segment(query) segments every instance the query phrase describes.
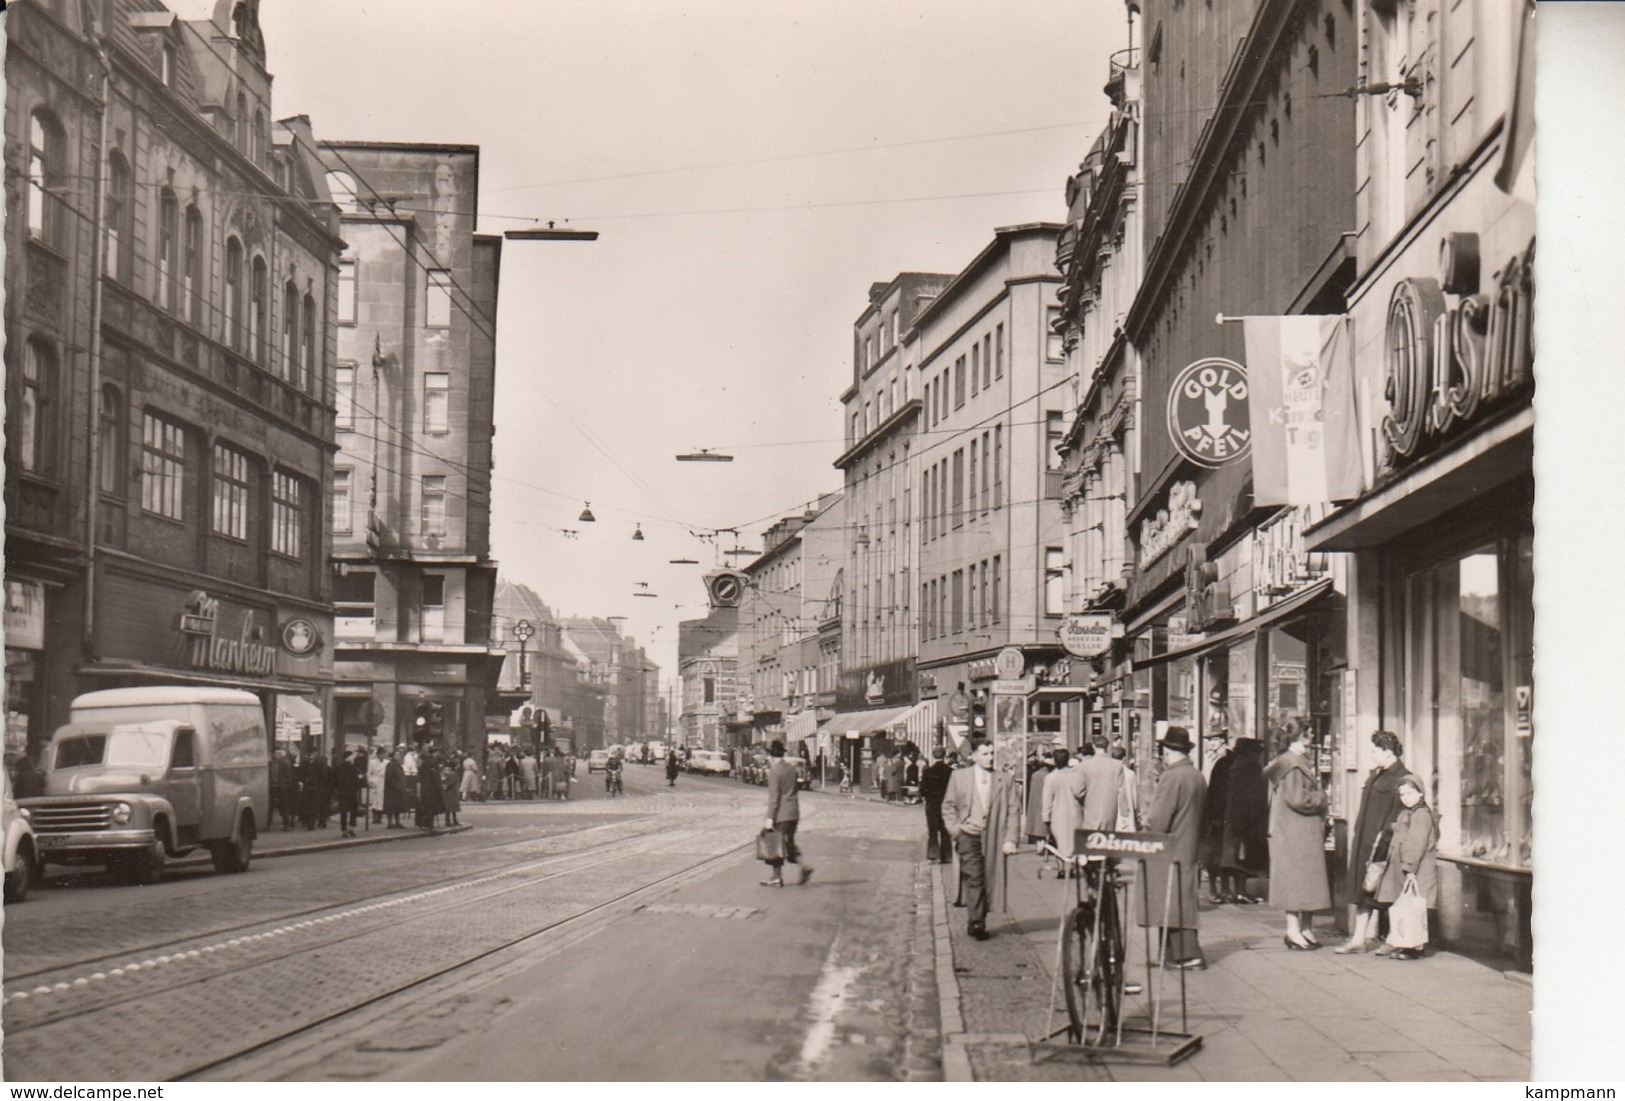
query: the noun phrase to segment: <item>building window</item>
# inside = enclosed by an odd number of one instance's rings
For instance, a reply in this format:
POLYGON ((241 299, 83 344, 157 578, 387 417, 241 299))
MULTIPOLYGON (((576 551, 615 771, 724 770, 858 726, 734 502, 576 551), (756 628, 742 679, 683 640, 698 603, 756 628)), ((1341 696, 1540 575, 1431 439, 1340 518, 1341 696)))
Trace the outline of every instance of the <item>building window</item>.
POLYGON ((981 436, 982 471, 981 476, 981 491, 982 509, 984 513, 988 510, 991 499, 990 490, 990 469, 992 465, 990 447, 990 432, 984 431, 981 436))
POLYGON ((968 511, 973 518, 977 513, 978 503, 978 461, 979 441, 973 436, 969 450, 968 489, 968 511))
POLYGON ((354 429, 355 368, 354 364, 340 364, 336 371, 336 411, 335 426, 341 429, 354 429))
POLYGON ((244 260, 242 246, 235 238, 229 238, 226 247, 224 320, 227 342, 232 349, 239 352, 244 352, 244 331, 245 321, 243 303, 244 285, 244 260))
POLYGON ((428 275, 426 313, 426 325, 431 328, 447 328, 451 326, 452 310, 452 276, 449 270, 429 270, 428 275))
POLYGON ((426 642, 441 642, 445 640, 445 576, 438 574, 426 574, 422 577, 421 622, 421 639, 426 642))
POLYGON ((973 341, 970 354, 970 364, 969 387, 970 396, 974 396, 979 392, 981 375, 981 365, 980 344, 973 341))
POLYGON ((109 186, 105 201, 105 224, 104 275, 128 283, 131 268, 129 253, 133 237, 132 229, 133 209, 133 177, 128 162, 122 154, 115 151, 109 156, 109 186))
POLYGON ((268 272, 264 259, 256 256, 252 262, 251 303, 247 349, 247 354, 262 365, 267 364, 270 336, 268 315, 269 303, 268 272))
POLYGON ((1005 357, 1005 339, 1004 326, 1001 322, 995 329, 995 351, 994 370, 996 379, 1002 379, 1004 375, 1005 357))
POLYGON ((99 412, 98 465, 99 469, 98 484, 102 493, 122 495, 124 488, 124 472, 122 404, 120 392, 114 385, 104 385, 101 390, 99 412))
POLYGON ((376 573, 369 571, 341 573, 334 581, 335 634, 341 637, 358 638, 372 638, 375 632, 376 596, 376 573))
POLYGON ((993 354, 992 337, 989 333, 983 336, 982 347, 983 385, 984 389, 991 387, 993 366, 992 361, 993 354))
POLYGON ((180 425, 150 413, 143 413, 143 436, 142 505, 144 511, 178 521, 183 520, 184 448, 184 430, 180 425))
POLYGON ((174 82, 176 57, 174 47, 166 43, 162 48, 160 56, 160 80, 165 87, 172 87, 174 82))
POLYGON ((993 508, 1000 508, 1003 504, 1002 479, 1003 456, 1002 437, 1002 424, 995 425, 994 434, 993 469, 992 475, 993 481, 993 508))
POLYGON ((710 704, 714 703, 716 699, 715 686, 715 678, 710 676, 702 677, 702 702, 706 704, 710 704))
POLYGON ((1060 362, 1064 355, 1062 334, 1059 330, 1060 322, 1060 308, 1056 306, 1050 306, 1046 308, 1045 321, 1045 338, 1046 360, 1050 362, 1060 362))
POLYGON ((957 634, 962 632, 964 628, 964 570, 957 570, 952 573, 951 588, 951 632, 957 634))
POLYGON ((956 529, 963 526, 965 497, 964 487, 965 461, 964 448, 954 450, 952 458, 952 493, 953 525, 956 529))
POLYGON ((61 189, 63 140, 61 130, 53 117, 40 109, 30 115, 28 169, 27 225, 31 236, 53 246, 57 246, 62 232, 61 189))
POLYGON ((275 471, 272 477, 273 504, 272 529, 272 548, 274 552, 293 558, 301 557, 303 542, 302 503, 301 484, 298 478, 286 472, 275 471))
POLYGON ((180 312, 179 268, 177 252, 179 247, 179 210, 176 196, 170 188, 166 187, 161 190, 159 208, 157 278, 158 282, 158 298, 162 307, 171 312, 180 312))
POLYGON ((246 152, 248 148, 248 134, 249 122, 246 96, 240 92, 236 96, 235 133, 235 143, 239 150, 246 152))
POLYGON ((341 259, 339 266, 337 305, 338 323, 352 324, 357 321, 357 261, 353 259, 341 259))
POLYGON ((182 277, 181 296, 185 319, 193 325, 197 325, 201 316, 203 228, 201 215, 195 205, 189 205, 186 214, 184 234, 184 255, 182 277))
POLYGON ((352 471, 348 469, 335 469, 333 477, 331 508, 334 533, 347 534, 353 532, 351 489, 352 471))
POLYGON ((965 376, 966 356, 961 356, 956 359, 953 367, 954 409, 962 408, 966 399, 966 380, 965 376))
POLYGON ((992 572, 990 597, 991 607, 991 622, 996 624, 1000 622, 1001 612, 1002 577, 1002 556, 996 554, 992 560, 992 572))
POLYGON ((423 403, 424 417, 423 430, 429 434, 441 435, 449 432, 449 373, 427 373, 424 377, 424 390, 423 403))
POLYGON ((24 471, 40 473, 47 470, 48 436, 43 424, 49 395, 54 389, 56 380, 56 363, 53 351, 41 341, 31 340, 25 344, 20 384, 9 437, 15 462, 24 471))
POLYGON ((265 115, 262 109, 256 109, 254 114, 253 127, 251 138, 251 157, 256 164, 263 168, 267 164, 266 153, 266 145, 267 129, 265 115))
POLYGON ((293 380, 297 372, 300 343, 299 336, 299 323, 300 303, 297 286, 291 280, 285 285, 284 294, 281 359, 279 367, 285 380, 293 380))
POLYGON ((302 337, 299 369, 297 383, 300 389, 308 393, 312 390, 316 358, 316 305, 312 295, 306 294, 303 300, 304 323, 301 332, 302 337))
POLYGON ((1062 466, 1062 457, 1060 448, 1064 438, 1064 414, 1057 411, 1046 411, 1045 416, 1046 431, 1045 444, 1044 469, 1048 471, 1059 471, 1062 466))
POLYGON ((426 535, 444 535, 447 529, 446 514, 446 475, 427 475, 422 478, 421 489, 421 532, 426 535))
POLYGON ((1051 548, 1045 550, 1045 583, 1044 594, 1046 615, 1055 616, 1064 614, 1065 597, 1064 588, 1064 568, 1062 548, 1051 548))
POLYGON ((247 540, 249 487, 248 456, 223 444, 215 444, 213 454, 212 528, 215 533, 239 540, 247 540))

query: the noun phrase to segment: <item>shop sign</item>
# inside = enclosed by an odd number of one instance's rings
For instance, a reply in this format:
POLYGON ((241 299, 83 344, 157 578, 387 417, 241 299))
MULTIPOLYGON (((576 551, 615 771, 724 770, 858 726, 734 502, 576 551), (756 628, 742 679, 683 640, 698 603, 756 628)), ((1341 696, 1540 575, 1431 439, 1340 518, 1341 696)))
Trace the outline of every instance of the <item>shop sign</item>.
POLYGON ((273 675, 275 662, 275 648, 264 643, 264 629, 256 621, 257 617, 253 609, 244 609, 235 635, 223 634, 219 601, 202 590, 194 590, 188 595, 177 626, 184 637, 185 659, 192 668, 261 676, 273 675))
POLYGON ((1036 677, 1025 677, 1025 678, 993 680, 989 688, 991 694, 997 696, 1027 696, 1037 689, 1036 677))
POLYGON ((916 681, 916 670, 912 659, 904 659, 857 670, 840 672, 837 681, 837 709, 848 711, 884 706, 893 706, 914 702, 912 691, 916 681))
POLYGON ((1392 470, 1429 452, 1453 431, 1480 418, 1487 411, 1525 388, 1533 379, 1532 319, 1534 242, 1496 273, 1492 294, 1478 294, 1477 234, 1451 234, 1444 246, 1446 284, 1425 277, 1401 281, 1390 298, 1387 320, 1385 395, 1391 408, 1381 427, 1387 448, 1385 463, 1392 470))
POLYGON ((1517 685, 1514 690, 1515 710, 1515 736, 1522 738, 1532 737, 1532 686, 1524 685, 1517 685))
POLYGON ((1074 656, 1087 659, 1098 657, 1110 649, 1116 620, 1111 614, 1092 613, 1069 616, 1057 629, 1058 639, 1065 650, 1074 656))
POLYGON ((1167 419, 1170 436, 1180 454, 1202 467, 1217 468, 1245 457, 1250 452, 1252 439, 1249 416, 1247 372, 1243 366, 1227 359, 1214 357, 1199 360, 1183 369, 1175 378, 1169 393, 1167 419))
POLYGON ((306 656, 320 647, 322 639, 317 625, 309 618, 300 616, 285 621, 281 629, 281 638, 284 649, 296 656, 306 656))
POLYGON ((38 650, 44 649, 45 587, 42 581, 7 578, 5 584, 4 634, 7 648, 38 650))
POLYGON ((1175 547, 1187 534, 1197 528, 1202 507, 1195 483, 1191 481, 1182 481, 1171 484, 1169 491, 1168 507, 1145 519, 1140 525, 1139 552, 1139 565, 1143 569, 1175 547))
POLYGON ((1078 854, 1126 857, 1155 861, 1165 861, 1171 858, 1172 834, 1161 833, 1079 829, 1075 831, 1074 846, 1078 854))
POLYGON ((1199 645, 1206 637, 1205 633, 1189 631, 1189 620, 1184 616, 1170 617, 1167 630, 1166 651, 1176 651, 1199 645))
POLYGON ((966 676, 968 680, 973 681, 989 680, 999 676, 997 664, 994 659, 979 659, 966 664, 966 676))
POLYGON ((1303 548, 1302 529, 1310 519, 1303 508, 1291 508, 1277 520, 1255 530, 1252 548, 1253 574, 1256 588, 1272 596, 1278 596, 1289 593, 1305 583, 1318 579, 1326 573, 1324 555, 1308 555, 1303 548))

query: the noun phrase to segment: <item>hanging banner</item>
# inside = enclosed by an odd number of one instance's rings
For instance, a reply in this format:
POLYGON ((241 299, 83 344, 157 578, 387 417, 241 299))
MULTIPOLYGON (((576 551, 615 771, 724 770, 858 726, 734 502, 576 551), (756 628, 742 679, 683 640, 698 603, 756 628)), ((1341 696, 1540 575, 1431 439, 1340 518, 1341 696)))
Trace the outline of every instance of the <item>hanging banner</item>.
POLYGON ((1315 504, 1353 499, 1362 493, 1362 472, 1355 412, 1352 341, 1348 319, 1341 315, 1254 316, 1243 319, 1250 380, 1250 422, 1253 429, 1254 500, 1257 506, 1315 504))

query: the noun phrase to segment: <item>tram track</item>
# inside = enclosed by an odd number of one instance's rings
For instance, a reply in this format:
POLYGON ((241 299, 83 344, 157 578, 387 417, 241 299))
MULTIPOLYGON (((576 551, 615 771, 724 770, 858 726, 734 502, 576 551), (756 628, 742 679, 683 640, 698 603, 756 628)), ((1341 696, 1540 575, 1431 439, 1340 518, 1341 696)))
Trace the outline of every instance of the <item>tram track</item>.
POLYGON ((734 858, 746 846, 732 843, 740 834, 724 824, 742 811, 732 805, 719 816, 713 808, 703 822, 652 821, 648 829, 622 831, 586 848, 520 860, 504 868, 473 875, 442 876, 399 893, 302 908, 198 935, 152 941, 141 949, 79 959, 7 979, 7 1077, 47 1077, 70 1065, 87 1077, 181 1079, 203 1074, 490 959, 569 930, 734 858), (130 1034, 127 1021, 176 1018, 161 1034, 196 1036, 183 1052, 154 1051, 151 1030, 130 1034), (695 841, 706 851, 696 857, 685 851, 677 867, 650 862, 695 841), (131 1035, 145 1035, 147 1043, 130 1045, 131 1035), (126 961, 120 969, 104 967, 111 960, 126 961))

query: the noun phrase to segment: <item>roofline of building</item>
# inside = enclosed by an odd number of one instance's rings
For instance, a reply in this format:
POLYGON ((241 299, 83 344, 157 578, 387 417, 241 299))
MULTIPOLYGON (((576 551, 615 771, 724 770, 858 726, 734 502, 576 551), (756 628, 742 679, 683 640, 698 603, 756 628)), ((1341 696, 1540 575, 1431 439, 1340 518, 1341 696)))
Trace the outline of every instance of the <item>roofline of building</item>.
POLYGON ((1057 236, 1066 229, 1065 224, 1049 222, 1030 222, 995 228, 993 238, 984 249, 941 290, 934 299, 916 315, 910 333, 914 333, 956 298, 959 292, 986 268, 1000 252, 1008 251, 1011 242, 1020 237, 1043 234, 1057 236))
POLYGON ((396 141, 353 141, 322 139, 317 142, 319 148, 391 150, 395 149, 416 151, 478 154, 481 148, 477 145, 396 141))

